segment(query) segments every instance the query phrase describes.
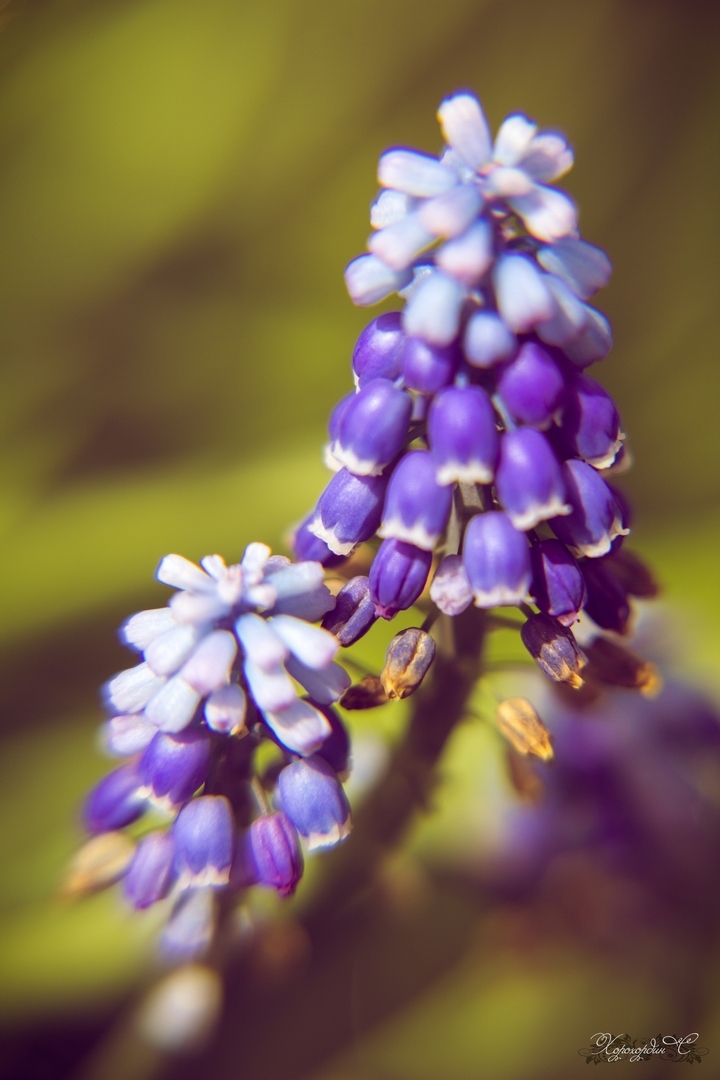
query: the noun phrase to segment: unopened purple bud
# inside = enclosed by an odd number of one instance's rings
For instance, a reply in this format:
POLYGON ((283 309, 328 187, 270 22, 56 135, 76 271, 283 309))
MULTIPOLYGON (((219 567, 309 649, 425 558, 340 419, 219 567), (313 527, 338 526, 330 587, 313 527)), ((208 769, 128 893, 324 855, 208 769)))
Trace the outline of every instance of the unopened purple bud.
POLYGON ((566 683, 576 689, 582 685, 583 679, 580 673, 587 663, 587 658, 578 646, 572 632, 555 619, 543 613, 531 615, 521 628, 521 636, 523 643, 542 671, 554 681, 566 683))
POLYGON ((445 614, 452 616, 458 615, 470 605, 473 599, 473 591, 460 555, 447 555, 441 561, 430 588, 430 597, 439 609, 445 614))
POLYGON ((572 455, 583 459, 596 468, 607 468, 614 462, 623 442, 618 411, 610 395, 594 380, 584 375, 576 375, 569 388, 563 413, 561 430, 565 444, 572 455))
POLYGON ((557 540, 547 539, 531 549, 531 555, 533 570, 532 592, 536 603, 542 612, 554 617, 565 626, 569 626, 576 620, 585 600, 585 583, 579 566, 564 544, 557 540))
POLYGON ((436 462, 428 451, 412 451, 403 458, 393 472, 388 486, 381 527, 377 532, 380 536, 404 541, 431 552, 447 525, 452 503, 452 493, 451 488, 438 484, 435 474, 436 462))
POLYGON ((469 521, 465 534, 463 549, 463 562, 477 606, 483 608, 498 606, 515 605, 528 600, 531 580, 530 548, 526 537, 514 527, 508 515, 497 510, 476 515, 469 521))
POLYGON ((222 796, 202 796, 188 802, 181 810, 173 827, 173 838, 175 847, 174 866, 180 888, 200 886, 221 886, 227 884, 233 856, 234 838, 234 825, 232 812, 229 801, 222 796))
POLYGON ((380 524, 387 477, 356 477, 346 469, 341 469, 332 479, 320 497, 314 519, 310 527, 311 532, 325 542, 334 554, 347 556, 357 544, 371 538, 380 524))
POLYGON ((517 423, 545 429, 552 423, 553 416, 560 406, 564 390, 564 379, 558 366, 549 353, 534 342, 527 342, 521 348, 516 358, 502 370, 498 383, 498 392, 510 415, 517 423))
POLYGON ((145 909, 163 898, 167 893, 171 884, 174 852, 172 833, 156 831, 143 838, 137 848, 124 880, 123 891, 127 900, 138 910, 145 909))
POLYGON ((275 888, 282 897, 289 896, 294 892, 303 872, 303 858, 296 829, 283 811, 258 817, 252 824, 248 832, 249 851, 256 870, 256 879, 258 883, 275 888))
POLYGON ((587 588, 587 597, 584 608, 588 615, 603 629, 622 634, 626 633, 631 613, 627 592, 602 559, 583 561, 582 570, 587 588))
POLYGON ((353 352, 352 361, 353 370, 360 389, 371 380, 379 377, 394 380, 402 373, 402 354, 406 337, 403 330, 400 312, 388 312, 373 320, 363 331, 358 339, 353 352))
POLYGON ((473 315, 468 322, 463 343, 464 351, 468 362, 476 367, 487 368, 511 358, 517 349, 517 340, 498 313, 482 311, 473 315))
POLYGON ((562 465, 568 500, 572 508, 570 515, 553 519, 550 524, 559 539, 569 546, 574 553, 592 558, 602 556, 610 550, 613 540, 629 531, 623 524, 622 512, 611 489, 595 469, 583 461, 574 458, 562 465))
POLYGON ((338 435, 331 448, 332 455, 352 473, 359 476, 378 476, 402 449, 408 432, 412 409, 412 400, 408 393, 397 387, 387 379, 377 378, 366 383, 343 411, 338 427, 338 435))
POLYGON ((402 362, 403 383, 409 389, 427 395, 431 395, 452 382, 459 360, 457 346, 443 346, 431 345, 418 337, 409 337, 406 342, 402 362))
POLYGON ((100 780, 88 794, 83 809, 83 823, 88 832, 95 834, 120 829, 138 819, 143 813, 146 807, 146 801, 140 792, 141 780, 135 764, 127 764, 115 770, 100 780))
POLYGON ((431 406, 428 419, 428 436, 432 457, 436 464, 436 479, 439 484, 446 485, 459 481, 474 483, 488 483, 492 481, 499 451, 499 439, 493 407, 487 393, 478 386, 449 387, 436 396, 431 406))
POLYGON ((299 833, 308 840, 308 851, 320 847, 332 846, 346 837, 351 829, 350 808, 347 798, 335 772, 323 758, 315 756, 296 761, 282 770, 278 777, 278 793, 280 806, 299 833))
POLYGON ((389 538, 382 543, 373 561, 369 576, 371 595, 377 615, 388 620, 393 618, 399 611, 409 609, 423 592, 432 561, 432 553, 408 543, 389 538))
POLYGON ((495 480, 499 500, 516 528, 522 531, 533 528, 541 521, 568 513, 570 509, 566 501, 566 492, 559 464, 545 436, 531 427, 508 432, 501 438, 500 459, 495 480))
POLYGON ((364 576, 358 576, 349 580, 337 594, 335 608, 324 617, 322 627, 335 635, 341 646, 348 647, 364 636, 377 619, 374 605, 371 599, 369 579, 364 576))
POLYGON ((209 770, 212 744, 209 736, 200 730, 193 729, 172 734, 159 732, 144 752, 139 764, 138 769, 143 784, 142 793, 156 805, 171 812, 187 801, 204 782, 209 770))

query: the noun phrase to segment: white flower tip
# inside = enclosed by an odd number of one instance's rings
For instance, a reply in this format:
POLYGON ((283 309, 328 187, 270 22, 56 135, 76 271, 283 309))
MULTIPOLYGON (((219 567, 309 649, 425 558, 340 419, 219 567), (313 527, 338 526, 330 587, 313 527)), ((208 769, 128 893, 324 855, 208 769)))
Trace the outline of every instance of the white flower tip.
POLYGON ((447 98, 441 103, 437 115, 445 140, 452 149, 457 152, 468 165, 475 170, 479 170, 490 158, 492 151, 490 131, 479 101, 475 95, 463 90, 447 98))

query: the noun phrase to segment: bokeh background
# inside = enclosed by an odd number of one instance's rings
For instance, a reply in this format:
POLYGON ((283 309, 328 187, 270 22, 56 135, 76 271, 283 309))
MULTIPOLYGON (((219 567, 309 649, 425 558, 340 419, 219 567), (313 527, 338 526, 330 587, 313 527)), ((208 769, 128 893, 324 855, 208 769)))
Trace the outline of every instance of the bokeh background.
MULTIPOLYGON (((437 104, 451 90, 466 85, 480 93, 493 127, 517 108, 570 134, 577 162, 565 185, 580 205, 582 234, 611 253, 616 273, 599 303, 613 321, 617 347, 596 373, 619 403, 636 465, 622 483, 637 508, 636 548, 653 560, 663 581, 675 670, 717 696, 720 511, 720 387, 718 345, 720 6, 710 0, 244 0, 8 0, 0 6, 0 199, 1 528, 0 1003, 7 1076, 69 1076, 121 1005, 149 975, 149 921, 125 919, 111 894, 73 905, 55 899, 63 865, 78 843, 77 808, 81 793, 106 767, 94 746, 98 684, 129 661, 114 637, 117 621, 136 608, 164 602, 151 573, 164 552, 239 554, 251 538, 282 548, 286 527, 308 511, 325 480, 319 450, 331 405, 350 387, 349 356, 367 314, 352 307, 343 288, 342 267, 365 246, 377 155, 392 142, 438 149, 437 104)), ((576 1052, 600 1028, 646 1036, 681 1026, 671 986, 561 928, 502 910, 489 914, 460 888, 434 891, 433 867, 453 854, 466 866, 505 784, 496 744, 470 721, 453 742, 435 811, 415 830, 410 849, 388 868, 388 895, 412 932, 400 957, 378 931, 372 960, 352 988, 357 1016, 352 1038, 294 1056, 297 1031, 270 1063, 258 1052, 241 1076, 321 1075, 327 1080, 565 1077, 587 1068, 576 1052), (380 994, 398 964, 408 966, 402 992, 380 994)), ((703 1043, 720 1059, 720 997, 705 955, 697 957, 703 1043)), ((393 737, 404 719, 401 708, 353 718, 361 742, 393 737)), ((590 910, 593 889, 571 891, 570 910, 590 910)), ((313 1023, 324 1025, 321 994, 313 1023)))

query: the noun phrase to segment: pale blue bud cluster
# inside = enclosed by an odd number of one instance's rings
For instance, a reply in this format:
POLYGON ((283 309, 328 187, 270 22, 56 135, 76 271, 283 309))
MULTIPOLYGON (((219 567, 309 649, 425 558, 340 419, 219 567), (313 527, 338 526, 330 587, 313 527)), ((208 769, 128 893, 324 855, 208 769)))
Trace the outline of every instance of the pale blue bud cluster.
POLYGON ((142 654, 142 662, 109 680, 103 695, 111 715, 102 730, 107 751, 127 760, 97 784, 85 801, 84 825, 94 836, 131 826, 151 810, 169 825, 142 834, 124 877, 124 894, 138 911, 170 897, 171 910, 162 939, 164 952, 177 961, 200 956, 211 944, 218 906, 217 890, 238 890, 257 883, 275 888, 283 897, 292 893, 303 871, 301 836, 309 849, 336 844, 350 831, 350 810, 338 775, 348 770, 349 739, 333 706, 351 682, 335 659, 340 643, 330 631, 312 624, 333 611, 336 601, 323 581, 324 569, 318 562, 292 563, 261 544, 250 544, 239 564, 228 566, 217 554, 204 558, 199 566, 176 554, 163 558, 157 571, 158 580, 177 589, 167 607, 139 612, 123 624, 122 640, 142 654), (280 768, 261 780, 255 773, 254 752, 263 738, 277 744, 280 768), (274 811, 265 793, 275 788, 278 808, 274 811))

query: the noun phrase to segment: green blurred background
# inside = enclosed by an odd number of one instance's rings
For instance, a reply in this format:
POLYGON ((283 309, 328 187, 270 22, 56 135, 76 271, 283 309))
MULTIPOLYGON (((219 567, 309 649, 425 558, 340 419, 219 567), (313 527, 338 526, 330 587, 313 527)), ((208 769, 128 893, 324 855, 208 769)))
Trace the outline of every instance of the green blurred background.
MULTIPOLYGON (((108 1008, 144 975, 150 926, 127 923, 111 895, 70 907, 51 898, 65 861, 77 842, 76 810, 81 791, 106 768, 94 748, 97 684, 129 661, 114 639, 118 619, 138 606, 164 602, 151 574, 161 554, 175 549, 195 558, 215 549, 233 560, 251 538, 280 546, 287 526, 308 510, 325 479, 319 452, 329 409, 350 388, 349 353, 367 314, 352 307, 343 288, 342 267, 365 246, 377 155, 392 142, 438 150, 435 110, 444 93, 463 85, 479 92, 493 126, 517 108, 568 133, 577 153, 566 187, 580 204, 582 234, 610 252, 616 272, 600 303, 615 325, 616 348, 596 374, 618 399, 636 466, 622 482, 637 508, 637 546, 655 560, 667 588, 680 668, 717 691, 720 389, 717 347, 720 5, 709 0, 335 0, 102 0, 11 0, 0 5, 0 360, 2 367, 2 782, 0 788, 0 1004, 7 1025, 25 1033, 108 1008)), ((467 962, 330 1069, 332 1077, 475 1077, 483 1064, 496 1077, 532 1076, 539 1038, 547 1076, 575 1075, 567 1060, 616 1006, 624 1026, 633 993, 576 951, 531 960, 511 948, 477 968, 467 962), (453 1055, 444 1057, 451 1015, 453 1055)), ((448 796, 416 845, 418 867, 457 838, 463 803, 448 796)), ((454 752, 469 800, 490 750, 472 731, 454 752)), ((634 999, 637 1035, 658 1027, 656 1002, 647 986, 634 999)), ((720 1052, 720 1014, 713 1007, 716 1057, 720 1052)))

